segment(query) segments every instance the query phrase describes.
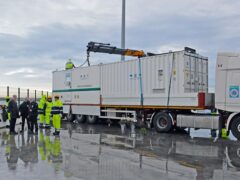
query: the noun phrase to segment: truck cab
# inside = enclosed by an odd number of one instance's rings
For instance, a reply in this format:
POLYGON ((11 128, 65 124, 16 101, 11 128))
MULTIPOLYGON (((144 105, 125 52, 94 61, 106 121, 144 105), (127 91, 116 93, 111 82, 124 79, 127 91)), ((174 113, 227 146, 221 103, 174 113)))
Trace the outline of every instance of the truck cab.
POLYGON ((215 105, 216 109, 218 109, 221 115, 221 116, 226 124, 227 131, 231 130, 234 136, 240 139, 240 53, 218 53, 217 61, 216 66, 216 75, 215 98, 215 105))

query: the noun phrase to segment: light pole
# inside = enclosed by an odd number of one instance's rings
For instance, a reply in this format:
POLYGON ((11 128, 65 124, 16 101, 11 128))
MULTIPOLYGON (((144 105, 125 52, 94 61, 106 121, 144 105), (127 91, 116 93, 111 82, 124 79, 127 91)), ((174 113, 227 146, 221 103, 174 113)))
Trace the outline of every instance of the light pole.
MULTIPOLYGON (((126 0, 122 0, 122 23, 121 38, 121 48, 124 49, 125 49, 125 16, 126 10, 125 12, 126 8, 126 0)), ((123 54, 121 57, 121 61, 124 61, 125 60, 125 56, 123 54)))

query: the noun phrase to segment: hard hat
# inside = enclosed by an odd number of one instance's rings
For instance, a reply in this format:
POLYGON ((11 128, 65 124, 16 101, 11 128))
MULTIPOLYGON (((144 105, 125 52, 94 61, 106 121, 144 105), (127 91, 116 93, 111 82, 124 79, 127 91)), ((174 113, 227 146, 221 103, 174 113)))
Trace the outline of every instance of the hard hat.
POLYGON ((8 96, 6 96, 6 99, 10 99, 10 97, 8 96))
POLYGON ((52 97, 50 96, 46 97, 49 99, 52 99, 52 97))

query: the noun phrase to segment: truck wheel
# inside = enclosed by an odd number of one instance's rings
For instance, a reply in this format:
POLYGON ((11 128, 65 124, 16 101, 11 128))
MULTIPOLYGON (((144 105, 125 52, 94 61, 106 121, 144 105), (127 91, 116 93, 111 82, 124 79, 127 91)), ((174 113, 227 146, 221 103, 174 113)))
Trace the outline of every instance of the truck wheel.
POLYGON ((72 122, 74 121, 74 115, 72 113, 68 113, 66 116, 67 121, 72 122))
POLYGON ((88 115, 87 118, 87 123, 92 124, 96 123, 98 118, 96 117, 98 116, 88 115))
POLYGON ((168 132, 172 129, 172 125, 173 127, 171 116, 170 118, 169 114, 161 112, 160 112, 156 114, 153 119, 153 123, 154 127, 156 130, 156 131, 161 133, 164 132, 168 132))
POLYGON ((238 117, 234 119, 231 125, 231 130, 233 135, 239 140, 240 138, 240 117, 238 117))
POLYGON ((78 115, 80 114, 76 115, 76 119, 78 123, 84 123, 86 120, 86 116, 84 115, 78 115))

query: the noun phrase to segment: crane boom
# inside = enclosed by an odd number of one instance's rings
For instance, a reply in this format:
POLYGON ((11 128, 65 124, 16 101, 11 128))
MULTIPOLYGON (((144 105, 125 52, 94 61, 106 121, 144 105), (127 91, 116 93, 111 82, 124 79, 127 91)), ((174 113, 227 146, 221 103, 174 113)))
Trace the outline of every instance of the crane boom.
POLYGON ((118 48, 114 46, 110 46, 110 44, 102 43, 93 42, 89 42, 87 46, 87 51, 90 52, 95 52, 104 53, 115 54, 129 56, 142 57, 146 56, 144 52, 141 50, 124 49, 118 48))
POLYGON ((140 50, 124 49, 118 48, 114 46, 110 46, 110 44, 104 43, 93 42, 89 42, 87 46, 87 60, 89 67, 90 65, 89 59, 90 53, 91 52, 106 53, 110 54, 114 54, 128 56, 140 57, 144 57, 147 55, 143 52, 145 51, 140 50))

